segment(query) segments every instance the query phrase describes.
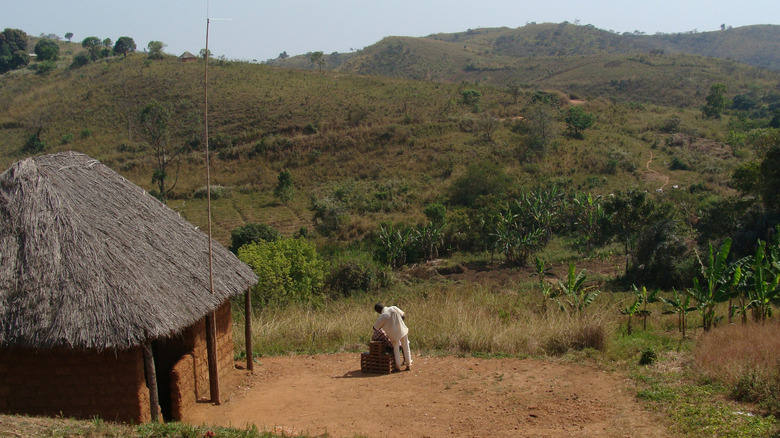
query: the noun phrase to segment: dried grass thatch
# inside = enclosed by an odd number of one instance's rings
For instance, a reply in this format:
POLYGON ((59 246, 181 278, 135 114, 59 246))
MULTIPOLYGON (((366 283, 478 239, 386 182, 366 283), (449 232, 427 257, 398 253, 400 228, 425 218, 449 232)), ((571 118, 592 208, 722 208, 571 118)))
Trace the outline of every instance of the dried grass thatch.
POLYGON ((68 152, 21 160, 0 175, 0 346, 37 348, 122 349, 137 345, 145 341, 178 333, 221 305, 228 298, 242 292, 257 281, 255 273, 221 245, 213 244, 214 297, 210 293, 208 266, 208 237, 143 190, 96 160, 80 153, 68 152))

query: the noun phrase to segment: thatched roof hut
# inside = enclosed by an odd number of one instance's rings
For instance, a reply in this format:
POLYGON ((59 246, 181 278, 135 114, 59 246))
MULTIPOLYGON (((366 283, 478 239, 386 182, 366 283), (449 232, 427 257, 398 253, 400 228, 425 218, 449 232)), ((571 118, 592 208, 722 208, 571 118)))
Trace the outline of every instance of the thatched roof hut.
POLYGON ((179 60, 182 62, 189 62, 194 61, 198 59, 197 56, 194 55, 188 51, 186 51, 179 56, 179 60))
POLYGON ((208 237, 173 211, 138 187, 101 163, 81 153, 67 152, 21 160, 0 175, 0 348, 4 351, 92 351, 96 353, 130 351, 147 342, 179 335, 188 328, 194 327, 208 314, 223 307, 230 297, 244 292, 258 280, 252 270, 219 244, 213 244, 213 270, 214 296, 210 292, 208 265, 208 237))

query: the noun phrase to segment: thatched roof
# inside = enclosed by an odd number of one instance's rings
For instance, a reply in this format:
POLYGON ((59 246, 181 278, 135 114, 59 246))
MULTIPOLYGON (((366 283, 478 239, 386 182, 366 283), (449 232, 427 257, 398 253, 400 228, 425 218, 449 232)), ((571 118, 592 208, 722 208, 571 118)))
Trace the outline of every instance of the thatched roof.
POLYGON ((213 243, 214 297, 209 288, 207 236, 143 190, 96 160, 80 153, 68 152, 21 160, 0 175, 0 346, 18 346, 36 348, 125 349, 151 339, 175 334, 217 308, 229 297, 241 293, 257 281, 255 273, 221 245, 213 243))

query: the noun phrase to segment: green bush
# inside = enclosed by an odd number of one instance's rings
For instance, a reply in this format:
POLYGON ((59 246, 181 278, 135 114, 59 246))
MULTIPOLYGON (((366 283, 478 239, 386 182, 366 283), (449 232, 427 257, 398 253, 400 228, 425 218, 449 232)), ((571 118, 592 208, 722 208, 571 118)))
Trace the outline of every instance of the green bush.
POLYGON ((369 261, 357 259, 351 259, 337 262, 326 278, 325 283, 329 290, 335 295, 348 297, 358 292, 365 292, 370 290, 374 285, 378 277, 377 268, 369 261))
POLYGON ((274 305, 283 306, 292 303, 312 303, 319 300, 323 283, 324 271, 324 265, 313 244, 302 238, 284 238, 271 242, 262 242, 250 243, 241 247, 238 251, 238 258, 248 264, 258 276, 258 282, 252 291, 254 303, 264 306, 274 305))
POLYGON ((30 135, 25 143, 22 148, 22 152, 33 154, 43 151, 45 147, 45 143, 40 139, 40 129, 38 133, 30 135))
POLYGON ((485 161, 480 163, 470 165, 467 169, 465 174, 456 179, 450 189, 450 197, 453 204, 467 206, 472 206, 479 197, 486 195, 494 195, 500 199, 507 191, 511 183, 511 179, 500 166, 490 162, 485 161))
POLYGON ((229 249, 234 253, 238 253, 239 248, 246 244, 262 242, 273 242, 279 239, 281 236, 280 232, 274 228, 268 225, 259 223, 249 223, 247 224, 236 228, 231 231, 231 244, 229 249))
MULTIPOLYGON (((227 187, 216 185, 210 186, 210 194, 212 200, 225 198, 229 198, 232 194, 232 190, 227 187)), ((205 186, 196 189, 193 193, 193 198, 198 199, 206 199, 207 195, 207 190, 205 186)))

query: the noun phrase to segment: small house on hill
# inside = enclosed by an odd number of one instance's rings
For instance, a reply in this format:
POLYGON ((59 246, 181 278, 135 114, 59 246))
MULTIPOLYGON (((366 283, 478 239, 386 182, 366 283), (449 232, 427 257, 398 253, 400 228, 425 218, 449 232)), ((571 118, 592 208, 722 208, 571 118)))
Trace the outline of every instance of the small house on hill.
POLYGON ((225 375, 233 366, 230 298, 247 290, 258 281, 252 270, 219 244, 213 244, 213 295, 210 288, 208 237, 146 192, 96 160, 79 153, 69 152, 25 159, 14 164, 0 176, 0 412, 39 415, 57 415, 139 422, 153 418, 157 398, 164 417, 179 420, 197 401, 210 398, 209 375, 225 375), (211 358, 207 358, 206 319, 215 333, 211 358))
POLYGON ((191 53, 187 51, 186 51, 178 57, 181 62, 187 62, 196 61, 198 58, 194 55, 191 53))

